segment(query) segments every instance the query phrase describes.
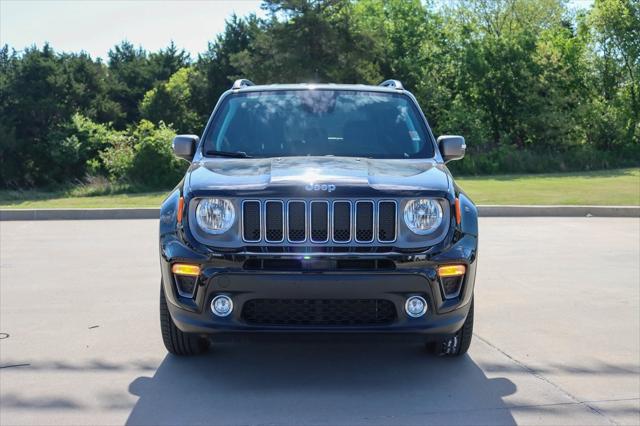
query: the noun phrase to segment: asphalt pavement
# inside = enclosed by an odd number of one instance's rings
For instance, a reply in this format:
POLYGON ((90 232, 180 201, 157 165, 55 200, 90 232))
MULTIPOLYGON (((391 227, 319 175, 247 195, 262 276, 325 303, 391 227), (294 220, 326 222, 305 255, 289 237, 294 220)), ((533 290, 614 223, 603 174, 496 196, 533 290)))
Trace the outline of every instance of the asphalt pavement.
POLYGON ((132 424, 422 425, 427 424, 570 424, 583 425, 640 424, 640 218, 585 218, 482 218, 474 337, 468 356, 458 359, 443 359, 427 355, 420 345, 373 338, 365 340, 324 337, 308 339, 246 340, 218 344, 207 356, 181 359, 167 354, 161 342, 158 314, 159 273, 156 220, 0 222, 0 425, 32 424, 132 424))

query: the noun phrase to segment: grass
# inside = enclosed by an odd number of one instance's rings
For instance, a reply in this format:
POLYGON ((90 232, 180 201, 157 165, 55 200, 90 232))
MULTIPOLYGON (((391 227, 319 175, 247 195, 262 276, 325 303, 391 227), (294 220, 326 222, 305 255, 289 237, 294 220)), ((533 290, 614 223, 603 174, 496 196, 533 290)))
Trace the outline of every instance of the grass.
POLYGON ((460 178, 456 180, 466 193, 473 199, 476 204, 495 204, 504 205, 508 204, 527 205, 640 205, 640 168, 577 173, 529 175, 508 175, 460 178))
POLYGON ((35 191, 31 191, 19 193, 6 191, 0 191, 0 208, 14 208, 18 209, 37 208, 104 208, 127 207, 158 207, 168 192, 151 192, 127 194, 97 195, 93 196, 69 196, 64 193, 47 193, 35 191))
MULTIPOLYGON (((531 175, 508 175, 473 177, 460 177, 456 181, 477 204, 570 205, 640 205, 640 168, 578 173, 531 175)), ((100 181, 51 192, 37 191, 0 191, 0 208, 102 208, 125 207, 158 207, 168 192, 164 191, 131 193, 131 187, 118 187, 100 181)))

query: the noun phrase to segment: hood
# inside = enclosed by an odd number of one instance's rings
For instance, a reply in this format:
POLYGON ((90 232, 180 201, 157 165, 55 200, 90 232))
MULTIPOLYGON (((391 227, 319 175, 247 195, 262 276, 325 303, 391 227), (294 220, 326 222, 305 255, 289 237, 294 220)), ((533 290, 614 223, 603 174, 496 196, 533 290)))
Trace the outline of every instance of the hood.
POLYGON ((325 157, 284 157, 259 159, 247 158, 243 159, 213 158, 202 159, 193 163, 189 170, 188 183, 192 191, 215 190, 227 190, 232 189, 252 191, 291 186, 299 187, 316 184, 335 185, 335 188, 354 187, 362 187, 383 191, 400 191, 404 190, 417 191, 427 190, 448 191, 450 183, 448 170, 443 165, 431 160, 416 159, 406 160, 390 160, 327 156, 325 157))

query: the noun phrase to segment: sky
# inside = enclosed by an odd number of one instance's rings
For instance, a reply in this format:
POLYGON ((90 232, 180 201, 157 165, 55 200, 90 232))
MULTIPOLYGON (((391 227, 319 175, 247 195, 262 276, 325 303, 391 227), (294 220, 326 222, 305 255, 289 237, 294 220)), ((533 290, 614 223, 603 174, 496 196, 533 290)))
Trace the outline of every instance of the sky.
POLYGON ((260 0, 237 0, 233 1, 213 0, 162 1, 154 0, 0 0, 0 45, 7 44, 17 50, 35 44, 40 48, 47 40, 56 51, 77 52, 84 50, 93 57, 107 58, 108 51, 116 44, 125 39, 150 51, 154 51, 167 46, 172 39, 177 46, 190 52, 193 58, 207 49, 207 42, 213 40, 217 34, 223 31, 226 19, 234 13, 243 16, 253 12, 263 16, 265 12, 260 9, 260 0))
MULTIPOLYGON (((19 51, 34 44, 41 47, 47 40, 56 51, 74 52, 85 51, 95 58, 100 57, 106 60, 109 49, 124 39, 149 51, 156 51, 167 46, 172 39, 177 46, 188 51, 194 59, 207 49, 207 43, 224 29, 225 22, 234 12, 241 17, 253 12, 264 17, 259 0, 184 0, 180 1, 140 0, 0 0, 0 45, 7 44, 19 51)), ((589 7, 594 0, 569 0, 569 7, 589 7)))

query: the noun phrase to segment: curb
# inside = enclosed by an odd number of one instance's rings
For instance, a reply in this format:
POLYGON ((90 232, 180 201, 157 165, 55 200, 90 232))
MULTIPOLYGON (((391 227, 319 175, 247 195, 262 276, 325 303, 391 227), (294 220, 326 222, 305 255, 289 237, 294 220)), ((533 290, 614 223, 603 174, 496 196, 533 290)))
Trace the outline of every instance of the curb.
POLYGON ((520 205, 480 205, 478 208, 480 217, 640 217, 640 206, 584 206, 530 205, 526 206, 520 205))
POLYGON ((79 208, 75 209, 0 209, 0 221, 18 221, 41 220, 110 220, 133 219, 159 219, 160 215, 160 208, 107 208, 109 209, 91 208, 86 209, 79 208))
MULTIPOLYGON (((480 205, 478 208, 480 217, 609 217, 640 217, 640 206, 549 206, 495 205, 480 205)), ((0 221, 64 220, 112 220, 135 219, 159 219, 160 215, 159 208, 120 208, 98 209, 0 209, 0 221)))

